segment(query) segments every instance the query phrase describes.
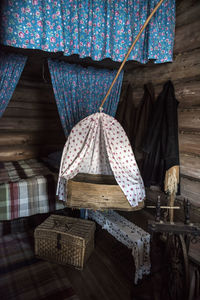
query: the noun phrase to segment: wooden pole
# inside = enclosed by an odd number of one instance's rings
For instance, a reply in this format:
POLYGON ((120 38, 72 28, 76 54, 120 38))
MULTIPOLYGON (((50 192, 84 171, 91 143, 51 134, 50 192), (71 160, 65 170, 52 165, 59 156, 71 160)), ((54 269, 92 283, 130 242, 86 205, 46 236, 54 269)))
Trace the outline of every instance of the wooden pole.
MULTIPOLYGON (((180 207, 176 206, 160 206, 161 209, 180 209, 180 207)), ((156 206, 145 206, 145 208, 156 208, 156 206)))
MULTIPOLYGON (((173 193, 169 196, 169 206, 172 207, 174 206, 175 196, 175 192, 173 193)), ((174 210, 172 209, 169 210, 169 215, 170 223, 173 223, 174 221, 174 210)))
POLYGON ((127 60, 129 55, 142 33, 146 27, 153 16, 164 0, 160 0, 151 13, 145 22, 137 36, 134 41, 127 53, 116 75, 109 89, 100 106, 99 109, 101 111, 104 104, 106 100, 109 95, 111 90, 117 79, 124 65, 127 60))

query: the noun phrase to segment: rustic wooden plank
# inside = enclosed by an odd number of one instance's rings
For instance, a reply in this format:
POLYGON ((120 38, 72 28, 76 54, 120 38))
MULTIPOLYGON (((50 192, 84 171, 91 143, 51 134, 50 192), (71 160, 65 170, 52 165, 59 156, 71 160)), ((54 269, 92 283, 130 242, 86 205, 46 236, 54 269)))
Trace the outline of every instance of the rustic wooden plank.
MULTIPOLYGON (((174 52, 175 54, 193 50, 200 47, 200 36, 199 32, 200 26, 200 14, 199 17, 197 21, 191 23, 177 28, 175 32, 175 37, 174 52)), ((199 9, 200 11, 200 7, 199 5, 199 9)))
POLYGON ((179 134, 179 148, 180 152, 190 153, 198 155, 200 155, 200 135, 198 134, 183 133, 185 132, 179 134))
POLYGON ((73 178, 73 181, 78 182, 84 182, 96 184, 116 185, 117 185, 117 183, 114 176, 112 175, 95 174, 91 174, 79 173, 73 178))
POLYGON ((186 0, 181 2, 183 6, 181 10, 181 8, 178 4, 177 9, 177 11, 176 16, 177 14, 176 21, 176 28, 178 28, 180 26, 186 25, 196 21, 200 18, 200 3, 198 0, 194 1, 190 1, 186 0))
MULTIPOLYGON (((177 82, 177 80, 174 84, 175 92, 176 97, 179 102, 179 108, 186 108, 184 107, 190 108, 195 107, 193 108, 200 106, 200 96, 199 98, 200 90, 200 81, 193 79, 194 80, 184 82, 184 81, 177 82)), ((200 80, 200 75, 199 78, 200 80)))
POLYGON ((45 89, 43 88, 31 88, 23 86, 17 86, 13 94, 11 101, 13 100, 15 101, 30 102, 34 102, 47 103, 45 102, 51 103, 55 103, 54 93, 53 92, 52 88, 45 89))
POLYGON ((58 119, 59 117, 58 112, 55 110, 37 109, 29 109, 21 107, 8 107, 4 113, 4 117, 14 117, 19 118, 24 117, 24 116, 33 118, 34 117, 38 118, 53 119, 58 119))
POLYGON ((48 121, 43 118, 30 118, 22 117, 24 118, 10 117, 2 117, 0 120, 0 130, 4 130, 21 131, 19 130, 26 131, 40 131, 38 130, 45 131, 48 127, 48 131, 53 130, 51 131, 56 131, 60 129, 61 129, 60 119, 48 119, 48 121))
POLYGON ((177 0, 176 3, 176 9, 177 13, 176 14, 178 19, 179 15, 183 14, 192 8, 194 8, 198 5, 199 1, 200 0, 177 0))
MULTIPOLYGON (((200 107, 200 96, 199 98, 200 92, 200 81, 195 78, 188 81, 183 81, 185 80, 177 81, 173 81, 175 92, 176 97, 179 102, 179 108, 191 108, 200 107)), ((143 86, 138 88, 137 85, 133 90, 133 92, 132 99, 135 106, 139 106, 138 105, 142 99, 144 91, 144 90, 143 86)), ((163 84, 157 84, 159 85, 154 85, 155 91, 155 97, 157 97, 162 90, 163 86, 163 84)))
POLYGON ((48 155, 50 153, 61 150, 63 149, 63 145, 55 144, 57 145, 50 145, 46 144, 48 145, 31 145, 27 146, 27 145, 7 146, 0 146, 0 161, 15 161, 25 159, 34 158, 48 155))
POLYGON ((182 176, 181 179, 181 195, 185 198, 189 199, 192 204, 198 207, 200 207, 200 196, 199 198, 200 192, 200 181, 190 179, 182 176))
POLYGON ((192 51, 181 54, 175 55, 173 63, 168 63, 157 65, 150 65, 146 67, 139 67, 134 69, 130 72, 125 73, 125 81, 131 83, 133 82, 135 86, 139 87, 143 87, 144 84, 153 80, 154 85, 165 83, 168 80, 180 80, 197 76, 200 76, 200 48, 192 51))
POLYGON ((178 111, 178 116, 179 128, 180 130, 189 129, 193 131, 200 131, 200 109, 181 109, 179 110, 178 111))
POLYGON ((25 88, 23 87, 29 88, 40 89, 44 89, 49 90, 47 89, 52 89, 52 84, 50 83, 48 83, 36 80, 30 79, 29 80, 27 79, 22 75, 22 76, 19 81, 17 87, 18 88, 25 88))
POLYGON ((70 207, 78 208, 101 209, 110 209, 129 210, 131 211, 141 209, 143 206, 143 202, 141 202, 135 207, 131 207, 129 203, 121 189, 118 185, 95 184, 84 182, 73 181, 73 179, 68 181, 67 188, 67 206, 70 207))
POLYGON ((0 146, 4 146, 21 145, 21 144, 26 145, 30 145, 30 144, 34 145, 56 144, 65 143, 66 139, 62 130, 61 130, 53 132, 49 131, 23 132, 8 131, 4 132, 0 132, 0 146))
POLYGON ((196 179, 200 179, 200 157, 198 156, 194 156, 187 154, 180 153, 180 173, 189 177, 196 179))
POLYGON ((23 101, 15 101, 13 98, 9 103, 7 107, 5 112, 6 112, 8 108, 13 109, 18 109, 35 110, 39 110, 56 111, 57 113, 57 108, 56 103, 43 103, 42 99, 41 102, 32 102, 26 101, 26 99, 23 101))

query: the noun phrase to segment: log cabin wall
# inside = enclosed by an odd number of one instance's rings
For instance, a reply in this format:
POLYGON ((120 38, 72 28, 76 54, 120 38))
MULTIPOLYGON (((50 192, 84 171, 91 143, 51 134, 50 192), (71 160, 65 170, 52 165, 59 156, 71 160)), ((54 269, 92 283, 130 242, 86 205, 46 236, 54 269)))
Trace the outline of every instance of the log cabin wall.
POLYGON ((43 72, 43 64, 44 60, 39 56, 29 56, 28 58, 20 79, 6 110, 0 120, 0 161, 7 161, 25 159, 45 156, 52 152, 62 149, 65 142, 65 138, 58 114, 51 82, 46 83, 43 72))
MULTIPOLYGON (((177 0, 177 8, 175 42, 174 51, 174 59, 173 63, 167 63, 158 65, 150 63, 144 65, 128 62, 124 76, 124 83, 130 83, 135 87, 133 98, 137 106, 143 95, 143 85, 151 81, 153 82, 157 96, 162 89, 164 83, 169 79, 173 80, 177 99, 179 102, 179 135, 181 170, 181 196, 177 197, 177 201, 181 204, 184 197, 189 198, 194 206, 192 211, 194 219, 199 221, 200 213, 200 139, 200 29, 200 4, 199 0, 177 0)), ((63 148, 65 139, 59 118, 52 88, 50 81, 45 82, 42 70, 44 59, 39 55, 35 55, 36 51, 32 51, 27 62, 18 85, 3 116, 0 120, 0 161, 17 160, 41 156, 63 148)), ((119 68, 119 64, 110 61, 94 62, 90 60, 85 62, 98 67, 115 68, 119 68)), ((158 192, 151 190, 147 190, 147 197, 149 201, 155 201, 158 192)), ((79 63, 79 59, 65 57, 65 60, 75 63, 79 63)), ((47 55, 44 51, 42 56, 47 55)))
MULTIPOLYGON (((143 85, 151 81, 154 84, 156 95, 160 93, 165 82, 171 78, 175 88, 176 97, 179 102, 179 107, 178 111, 179 123, 180 170, 181 176, 181 196, 177 197, 177 201, 181 204, 184 197, 189 199, 194 206, 192 210, 193 218, 199 221, 200 213, 200 33, 200 2, 191 0, 183 0, 177 1, 175 41, 174 50, 174 59, 173 63, 168 63, 157 65, 152 63, 142 66, 136 68, 130 72, 126 72, 125 77, 125 82, 130 83, 135 87, 133 98, 137 105, 142 98, 143 92, 143 85)), ((147 197, 150 201, 155 201, 157 195, 155 191, 148 190, 147 197)))

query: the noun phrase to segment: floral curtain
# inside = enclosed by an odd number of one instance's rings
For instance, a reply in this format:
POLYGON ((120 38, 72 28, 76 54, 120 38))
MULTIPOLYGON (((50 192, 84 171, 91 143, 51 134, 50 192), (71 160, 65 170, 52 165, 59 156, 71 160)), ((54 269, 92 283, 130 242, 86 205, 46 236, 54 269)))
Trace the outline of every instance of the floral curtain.
MULTIPOLYGON (((98 112, 100 105, 116 74, 116 71, 112 71, 105 69, 98 69, 91 67, 85 68, 81 66, 66 63, 62 61, 53 60, 49 59, 48 61, 55 97, 61 121, 66 137, 68 136, 71 130, 80 120, 93 113, 98 112)), ((119 76, 106 101, 103 108, 104 112, 114 117, 116 112, 120 94, 123 76, 123 71, 119 76)))
MULTIPOLYGON (((122 61, 130 46, 150 13, 157 4, 159 0, 121 0, 116 1, 112 0, 79 0, 75 1, 69 0, 2 0, 0 6, 0 43, 11 46, 23 48, 38 49, 51 52, 63 51, 65 55, 77 54, 81 57, 90 57, 94 60, 101 60, 105 58, 110 58, 115 61, 122 61)), ((150 22, 129 56, 129 60, 135 60, 145 64, 150 59, 155 60, 155 63, 160 63, 172 61, 173 53, 175 22, 175 0, 165 0, 150 22)))
POLYGON ((21 55, 11 54, 6 54, 2 52, 0 52, 0 117, 2 116, 11 98, 23 70, 27 57, 21 55))

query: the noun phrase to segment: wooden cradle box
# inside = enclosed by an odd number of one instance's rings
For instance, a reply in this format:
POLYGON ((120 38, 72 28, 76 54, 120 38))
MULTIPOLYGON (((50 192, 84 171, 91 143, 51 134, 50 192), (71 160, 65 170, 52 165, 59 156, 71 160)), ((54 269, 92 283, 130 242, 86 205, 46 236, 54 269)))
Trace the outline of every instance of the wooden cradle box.
POLYGON ((94 234, 96 226, 93 221, 86 220, 57 215, 52 215, 36 228, 34 233, 35 245, 35 254, 37 257, 62 264, 71 265, 79 269, 83 269, 85 263, 94 249, 94 234))
POLYGON ((132 207, 129 203, 123 192, 113 176, 109 175, 95 175, 79 173, 72 179, 68 181, 66 190, 67 194, 67 207, 76 208, 81 208, 98 210, 113 209, 117 210, 134 211, 142 209, 144 206, 144 201, 139 202, 138 206, 132 207))

